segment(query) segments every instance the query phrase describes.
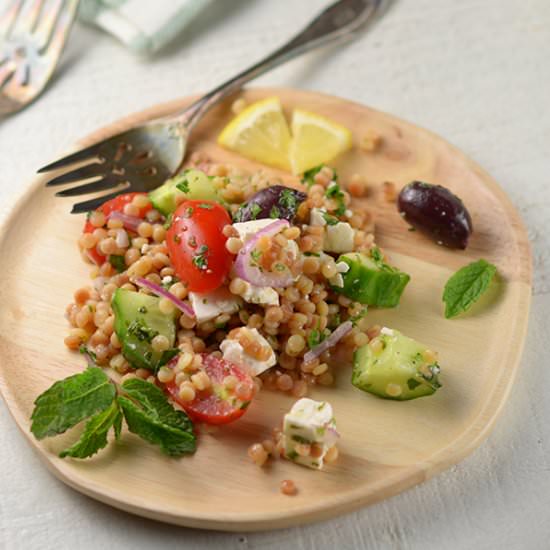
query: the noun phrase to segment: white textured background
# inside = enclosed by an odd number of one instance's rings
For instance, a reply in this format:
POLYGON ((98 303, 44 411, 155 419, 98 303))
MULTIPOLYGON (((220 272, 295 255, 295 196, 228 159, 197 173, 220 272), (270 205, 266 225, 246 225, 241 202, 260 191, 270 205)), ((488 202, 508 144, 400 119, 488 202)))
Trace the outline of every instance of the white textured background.
MULTIPOLYGON (((297 550, 330 548, 423 549, 505 549, 547 550, 550 546, 550 335, 550 69, 550 0, 396 0, 382 20, 353 44, 308 55, 262 78, 260 84, 292 86, 335 94, 388 111, 443 135, 487 169, 512 197, 529 228, 535 256, 534 300, 523 364, 509 402, 489 439, 469 459, 425 484, 379 504, 328 522, 289 530, 254 534, 212 533, 168 526, 127 515, 80 495, 51 477, 24 441, 2 402, 0 406, 0 545, 1 549, 176 548, 293 548, 297 550)), ((35 105, 0 125, 0 216, 8 211, 14 197, 23 190, 35 170, 81 136, 121 116, 162 101, 208 89, 279 44, 302 26, 327 0, 218 0, 213 10, 201 16, 190 31, 154 62, 138 60, 107 36, 80 25, 74 30, 62 68, 50 90, 35 105)))

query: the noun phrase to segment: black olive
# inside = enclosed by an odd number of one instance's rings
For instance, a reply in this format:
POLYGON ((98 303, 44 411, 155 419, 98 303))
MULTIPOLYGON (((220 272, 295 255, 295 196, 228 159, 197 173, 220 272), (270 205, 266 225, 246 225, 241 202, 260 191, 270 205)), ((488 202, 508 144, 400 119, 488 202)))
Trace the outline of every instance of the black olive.
POLYGON ((239 209, 234 217, 234 221, 239 222, 244 222, 252 220, 269 218, 278 219, 285 219, 291 222, 296 214, 298 207, 306 198, 306 194, 298 190, 280 185, 276 185, 261 190, 256 193, 244 204, 239 209))
POLYGON ((398 209, 405 221, 418 230, 428 235, 439 244, 452 248, 466 249, 469 238, 473 230, 471 217, 461 199, 443 186, 430 184, 419 181, 415 181, 406 185, 401 191, 398 198, 398 209))

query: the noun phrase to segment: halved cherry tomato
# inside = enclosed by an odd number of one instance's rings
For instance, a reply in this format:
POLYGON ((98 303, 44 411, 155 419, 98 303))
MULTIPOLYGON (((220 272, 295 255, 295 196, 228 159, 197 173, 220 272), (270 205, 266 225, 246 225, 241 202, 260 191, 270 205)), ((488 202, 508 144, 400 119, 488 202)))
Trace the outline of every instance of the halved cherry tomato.
MULTIPOLYGON (((97 210, 102 212, 106 217, 111 213, 115 211, 122 212, 125 205, 131 203, 133 199, 136 195, 145 194, 146 193, 130 193, 122 194, 102 204, 97 210)), ((86 251, 92 261, 98 265, 103 264, 106 260, 106 256, 102 255, 95 247, 86 251)), ((148 205, 139 209, 138 217, 143 218, 145 217, 146 213, 152 209, 152 205, 148 203, 148 205)), ((97 228, 87 220, 83 229, 83 233, 91 233, 97 228)))
MULTIPOLYGON (((216 425, 225 424, 236 420, 244 414, 255 393, 255 385, 250 375, 237 365, 213 355, 201 354, 203 360, 201 369, 207 373, 211 382, 211 387, 203 391, 197 391, 195 399, 191 401, 183 401, 179 396, 179 388, 174 381, 167 383, 165 389, 169 394, 187 413, 194 420, 216 425), (238 382, 235 388, 230 390, 223 383, 224 379, 231 375, 236 377, 238 382)), ((168 366, 174 368, 178 360, 178 356, 170 362, 168 366)))
POLYGON ((181 203, 174 213, 172 223, 166 235, 166 242, 168 253, 177 274, 181 281, 187 284, 189 290, 201 293, 212 291, 219 287, 229 272, 233 261, 233 255, 226 249, 225 244, 227 239, 223 232, 224 226, 231 224, 231 220, 225 208, 218 203, 212 201, 191 200, 181 203))

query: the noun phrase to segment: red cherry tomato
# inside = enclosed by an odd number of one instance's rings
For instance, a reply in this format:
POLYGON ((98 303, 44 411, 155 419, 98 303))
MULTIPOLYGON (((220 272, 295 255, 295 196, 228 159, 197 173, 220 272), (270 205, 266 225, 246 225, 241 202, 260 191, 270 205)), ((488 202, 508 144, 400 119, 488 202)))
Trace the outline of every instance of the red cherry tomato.
MULTIPOLYGON (((115 211, 122 212, 125 205, 131 203, 133 199, 136 195, 144 194, 146 193, 133 193, 122 194, 102 204, 97 210, 102 212, 106 217, 111 213, 115 211)), ((97 248, 93 248, 86 251, 89 257, 97 265, 103 264, 106 260, 106 256, 98 252, 97 248)), ((138 215, 139 218, 144 218, 147 212, 152 209, 152 205, 148 204, 147 206, 140 208, 138 215)), ((97 228, 87 220, 83 229, 83 233, 91 233, 97 228)))
MULTIPOLYGON (((255 386, 251 376, 238 366, 214 355, 201 354, 203 360, 201 369, 208 374, 211 382, 211 387, 203 391, 197 391, 195 399, 191 401, 183 401, 179 396, 179 388, 174 381, 167 383, 165 389, 169 394, 187 413, 193 420, 216 425, 225 424, 236 420, 244 414, 255 393, 255 386), (225 378, 232 375, 239 381, 235 387, 229 390, 223 383, 225 378)), ((177 363, 178 359, 176 356, 168 366, 174 367, 177 363)))
POLYGON ((227 251, 225 244, 227 239, 223 233, 224 226, 231 224, 231 220, 226 210, 218 203, 212 201, 190 200, 181 203, 174 214, 172 223, 166 235, 166 243, 169 255, 177 275, 188 287, 190 291, 205 293, 214 290, 220 286, 230 270, 233 260, 233 255, 227 251))

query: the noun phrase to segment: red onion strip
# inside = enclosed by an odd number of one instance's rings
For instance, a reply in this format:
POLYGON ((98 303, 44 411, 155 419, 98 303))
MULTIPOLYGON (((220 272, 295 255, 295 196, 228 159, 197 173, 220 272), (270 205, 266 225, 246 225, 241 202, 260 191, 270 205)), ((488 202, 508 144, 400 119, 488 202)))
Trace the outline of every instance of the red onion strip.
POLYGON ((113 211, 108 215, 107 219, 113 219, 122 221, 124 227, 129 230, 133 232, 137 233, 137 228, 144 220, 135 216, 127 215, 119 211, 113 211))
POLYGON ((348 320, 334 330, 327 339, 320 343, 304 355, 304 363, 308 363, 311 362, 327 350, 332 347, 352 330, 353 326, 352 322, 348 320))
POLYGON ((169 300, 182 312, 189 317, 195 317, 195 314, 192 308, 174 295, 159 285, 150 281, 146 279, 140 278, 136 278, 135 283, 150 290, 158 296, 164 297, 169 300))
POLYGON ((289 273, 281 275, 269 274, 263 273, 257 266, 253 264, 251 254, 261 237, 266 236, 274 236, 282 230, 290 225, 287 220, 276 220, 259 231, 251 238, 246 243, 238 254, 234 265, 237 276, 254 285, 262 287, 273 287, 277 288, 291 286, 294 282, 294 276, 289 273))

